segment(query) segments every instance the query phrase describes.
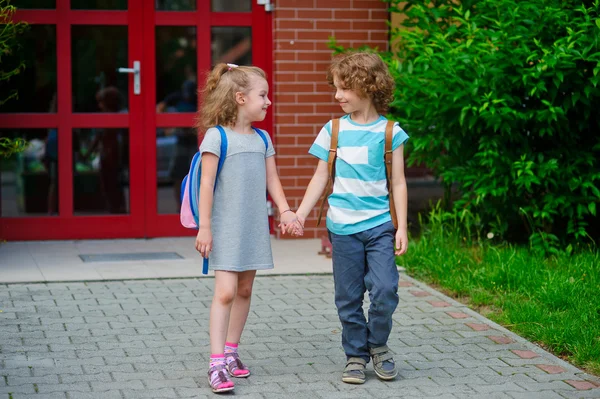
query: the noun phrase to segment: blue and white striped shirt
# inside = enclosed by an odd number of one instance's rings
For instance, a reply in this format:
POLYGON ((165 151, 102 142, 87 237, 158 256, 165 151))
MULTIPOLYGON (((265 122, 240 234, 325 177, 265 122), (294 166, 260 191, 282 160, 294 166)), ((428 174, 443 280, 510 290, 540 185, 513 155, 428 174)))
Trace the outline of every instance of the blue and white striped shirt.
MULTIPOLYGON (((327 228, 335 234, 348 235, 371 229, 391 220, 384 158, 386 118, 381 116, 374 122, 367 124, 359 124, 351 120, 350 115, 345 115, 340 120, 333 192, 328 198, 329 208, 327 215, 327 228)), ((331 120, 322 128, 315 141, 309 150, 310 154, 322 160, 327 162, 331 139, 331 120)), ((408 135, 395 122, 393 132, 392 149, 394 150, 408 140, 408 135)))

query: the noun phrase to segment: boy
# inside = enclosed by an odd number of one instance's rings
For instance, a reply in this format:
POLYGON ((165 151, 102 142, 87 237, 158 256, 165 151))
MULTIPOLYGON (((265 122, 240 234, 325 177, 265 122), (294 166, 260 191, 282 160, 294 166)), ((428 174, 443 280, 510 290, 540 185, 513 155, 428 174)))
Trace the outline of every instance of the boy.
MULTIPOLYGON (((397 372, 392 355, 386 345, 392 326, 392 316, 398 304, 398 272, 395 262, 395 255, 403 255, 407 249, 407 191, 404 173, 403 145, 409 137, 397 123, 393 123, 391 193, 395 201, 395 213, 398 217, 397 231, 392 222, 384 156, 385 131, 388 121, 384 116, 392 99, 394 83, 385 64, 377 54, 358 52, 340 56, 331 63, 326 79, 336 90, 335 97, 346 114, 340 119, 333 191, 328 200, 327 228, 332 246, 332 253, 335 301, 342 327, 342 345, 348 360, 341 377, 343 382, 357 384, 365 383, 365 367, 372 357, 374 370, 381 380, 390 380, 396 378, 397 372), (368 289, 371 302, 367 322, 362 308, 364 294, 368 289)), ((322 129, 308 152, 319 159, 316 171, 308 186, 303 200, 297 211, 298 222, 287 230, 297 235, 301 234, 305 220, 323 192, 329 179, 328 162, 332 131, 332 120, 322 129)))

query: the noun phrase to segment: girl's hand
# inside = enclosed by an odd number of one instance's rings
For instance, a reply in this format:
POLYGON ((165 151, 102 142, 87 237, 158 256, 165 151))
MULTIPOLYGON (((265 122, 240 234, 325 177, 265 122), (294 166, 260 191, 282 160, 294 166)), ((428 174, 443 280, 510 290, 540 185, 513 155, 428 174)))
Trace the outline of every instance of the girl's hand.
POLYGON ((291 211, 286 211, 281 214, 280 215, 280 222, 279 226, 283 235, 286 231, 289 232, 289 226, 296 222, 297 218, 295 213, 291 211))
POLYGON ((408 240, 407 233, 406 229, 398 229, 395 236, 395 255, 402 255, 406 253, 407 252, 408 244, 408 240))
POLYGON ((200 226, 198 233, 196 238, 195 245, 196 250, 200 253, 203 258, 208 258, 210 253, 212 250, 213 239, 211 229, 207 227, 200 226))

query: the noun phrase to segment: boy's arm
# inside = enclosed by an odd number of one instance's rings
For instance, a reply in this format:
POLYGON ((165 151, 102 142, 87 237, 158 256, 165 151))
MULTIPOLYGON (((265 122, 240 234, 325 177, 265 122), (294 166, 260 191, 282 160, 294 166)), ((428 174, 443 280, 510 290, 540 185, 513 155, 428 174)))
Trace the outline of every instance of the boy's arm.
POLYGON ((329 178, 328 163, 320 159, 319 160, 316 170, 308 186, 302 201, 296 213, 302 224, 303 224, 307 217, 318 201, 326 187, 329 178))
POLYGON ((219 158, 214 154, 207 152, 202 153, 201 172, 200 190, 199 201, 199 221, 198 232, 196 240, 196 249, 200 252, 203 257, 207 258, 212 249, 211 217, 212 211, 214 189, 219 158))
POLYGON ((279 211, 281 223, 285 225, 293 222, 295 219, 295 213, 286 211, 290 209, 282 186, 278 174, 275 161, 274 156, 266 157, 266 167, 267 189, 279 211))
POLYGON ((392 152, 392 187, 396 213, 398 220, 398 229, 396 235, 396 255, 400 255, 405 254, 408 246, 407 229, 407 189, 406 180, 404 172, 404 159, 403 155, 404 145, 401 145, 392 152))

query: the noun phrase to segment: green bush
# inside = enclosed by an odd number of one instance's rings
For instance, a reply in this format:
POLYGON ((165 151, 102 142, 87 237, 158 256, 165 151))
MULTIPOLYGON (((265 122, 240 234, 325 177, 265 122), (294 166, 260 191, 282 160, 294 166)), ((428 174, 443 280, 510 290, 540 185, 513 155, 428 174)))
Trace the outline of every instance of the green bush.
POLYGON ((464 0, 459 3, 453 0, 386 0, 393 11, 405 13, 407 19, 392 31, 392 52, 384 56, 397 83, 397 87, 391 113, 412 136, 408 164, 425 163, 449 186, 456 184, 460 198, 453 203, 454 211, 477 215, 478 229, 515 242, 528 240, 532 248, 555 253, 561 246, 573 244, 590 245, 600 232, 596 209, 600 196, 600 1, 547 0, 464 0))

